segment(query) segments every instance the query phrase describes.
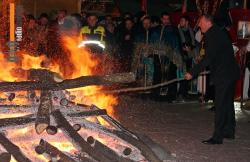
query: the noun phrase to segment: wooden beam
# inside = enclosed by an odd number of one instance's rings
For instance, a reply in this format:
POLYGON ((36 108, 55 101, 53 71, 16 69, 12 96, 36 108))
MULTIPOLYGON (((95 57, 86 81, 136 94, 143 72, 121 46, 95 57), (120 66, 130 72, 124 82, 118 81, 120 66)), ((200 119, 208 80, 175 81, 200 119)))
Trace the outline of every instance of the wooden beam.
POLYGON ((105 156, 109 157, 112 161, 113 162, 134 162, 131 160, 126 158, 122 158, 124 157, 118 155, 118 154, 108 147, 92 137, 93 136, 89 136, 87 139, 87 142, 92 145, 93 145, 94 149, 98 150, 102 150, 102 152, 105 156))
POLYGON ((65 131, 65 133, 75 142, 73 143, 77 144, 79 148, 80 147, 82 152, 85 152, 98 161, 103 162, 111 162, 111 161, 108 157, 104 156, 101 152, 101 150, 96 150, 87 142, 80 136, 68 122, 59 110, 56 110, 52 112, 52 116, 53 116, 58 126, 65 131))
POLYGON ((35 149, 38 154, 41 154, 45 153, 51 156, 52 157, 59 157, 59 161, 62 162, 76 162, 75 160, 65 154, 54 146, 42 139, 41 139, 39 144, 35 149))
POLYGON ((19 126, 27 124, 34 122, 35 122, 36 119, 33 114, 29 114, 29 115, 22 116, 20 117, 12 118, 8 118, 0 119, 0 128, 4 127, 15 126, 19 126))
MULTIPOLYGON (((6 118, 0 119, 0 128, 14 126, 18 126, 32 123, 36 121, 36 117, 35 114, 28 114, 30 115, 19 116, 21 117, 10 118, 6 118)), ((100 115, 105 115, 106 111, 104 110, 96 110, 92 112, 92 110, 88 111, 84 111, 77 113, 70 113, 65 116, 74 117, 86 117, 100 115)))
POLYGON ((32 81, 12 82, 1 82, 0 85, 0 91, 17 91, 38 90, 50 90, 54 91, 68 89, 83 87, 93 85, 110 85, 120 83, 126 83, 133 82, 135 81, 135 77, 133 73, 120 73, 118 74, 114 74, 102 76, 83 76, 78 78, 72 79, 68 79, 64 80, 61 82, 56 82, 32 81))
POLYGON ((50 112, 52 108, 52 105, 51 92, 46 90, 41 92, 40 103, 37 114, 35 125, 35 127, 37 134, 41 134, 50 124, 50 112))
POLYGON ((6 152, 2 153, 0 155, 1 162, 10 162, 11 158, 11 154, 6 152))
MULTIPOLYGON (((87 129, 95 129, 99 130, 108 135, 113 135, 129 143, 134 146, 140 150, 142 155, 148 160, 151 162, 161 162, 161 161, 155 154, 145 143, 140 140, 140 138, 135 135, 132 136, 128 134, 123 132, 124 131, 115 130, 106 128, 100 125, 93 123, 90 122, 86 120, 83 120, 84 124, 81 126, 87 129)), ((130 152, 128 151, 130 150, 126 150, 126 147, 124 151, 123 150, 124 155, 130 152)))
POLYGON ((107 111, 105 109, 102 109, 98 110, 92 110, 79 112, 77 113, 67 114, 67 116, 72 117, 81 117, 94 116, 107 115, 107 111))
POLYGON ((33 162, 25 156, 21 151, 18 146, 17 146, 14 144, 7 138, 5 136, 3 133, 0 133, 0 142, 3 147, 12 155, 13 155, 13 156, 17 162, 33 162))

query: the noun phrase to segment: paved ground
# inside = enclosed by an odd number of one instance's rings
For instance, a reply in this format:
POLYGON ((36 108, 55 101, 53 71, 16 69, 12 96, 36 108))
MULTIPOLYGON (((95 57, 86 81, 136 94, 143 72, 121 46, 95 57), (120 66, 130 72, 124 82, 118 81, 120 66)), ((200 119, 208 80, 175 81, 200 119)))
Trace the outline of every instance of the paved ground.
POLYGON ((224 144, 222 145, 211 146, 202 144, 201 141, 210 137, 213 131, 213 121, 214 117, 213 112, 208 111, 208 105, 203 105, 199 103, 174 104, 170 104, 166 102, 157 102, 147 98, 141 98, 122 95, 119 104, 115 109, 115 117, 126 127, 132 131, 146 134, 158 143, 160 143, 166 150, 170 151, 172 155, 176 157, 176 161, 185 162, 250 162, 250 111, 243 111, 239 108, 239 104, 236 104, 237 127, 236 140, 224 140, 224 144))

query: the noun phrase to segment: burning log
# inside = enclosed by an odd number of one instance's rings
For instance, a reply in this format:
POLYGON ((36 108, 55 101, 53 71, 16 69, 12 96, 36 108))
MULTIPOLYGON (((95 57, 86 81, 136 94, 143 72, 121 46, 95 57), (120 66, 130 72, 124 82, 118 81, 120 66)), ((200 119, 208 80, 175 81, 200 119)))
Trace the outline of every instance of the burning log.
POLYGON ((0 142, 3 147, 15 158, 17 162, 31 162, 31 160, 29 159, 24 155, 23 154, 20 150, 18 146, 14 145, 9 139, 7 139, 3 133, 0 133, 0 142))
POLYGON ((127 147, 127 148, 124 149, 123 154, 126 156, 130 155, 132 151, 132 149, 127 147))
POLYGON ((49 126, 46 128, 46 132, 50 135, 55 135, 57 132, 57 127, 53 126, 49 126))
POLYGON ((74 124, 73 126, 74 130, 78 132, 81 128, 81 125, 79 124, 74 124))
POLYGON ((30 123, 35 122, 36 118, 32 115, 34 114, 29 114, 31 115, 28 115, 20 117, 12 118, 8 118, 0 119, 0 128, 8 126, 15 126, 20 125, 18 126, 30 123))
POLYGON ((64 80, 61 82, 51 81, 47 82, 41 81, 32 81, 12 82, 1 82, 0 85, 0 91, 11 91, 40 90, 50 90, 54 91, 68 89, 76 88, 93 85, 109 85, 117 83, 126 83, 133 82, 135 81, 135 77, 133 73, 118 73, 120 74, 116 74, 101 76, 83 76, 78 78, 72 79, 68 79, 64 80))
POLYGON ((82 138, 67 121, 59 110, 54 110, 56 111, 52 112, 52 116, 54 117, 56 122, 67 134, 81 149, 81 151, 85 152, 98 161, 103 162, 108 162, 113 161, 109 159, 109 158, 102 154, 102 150, 97 150, 92 147, 91 146, 91 145, 82 138))
POLYGON ((68 114, 67 116, 72 117, 77 117, 92 116, 107 115, 107 111, 104 109, 99 109, 101 110, 96 110, 84 111, 77 113, 72 114, 68 114))
MULTIPOLYGON (((12 126, 18 126, 27 124, 32 123, 36 121, 36 118, 34 114, 28 114, 30 115, 20 116, 22 117, 8 118, 0 119, 0 128, 12 126)), ((67 114, 67 116, 72 117, 86 117, 91 116, 104 115, 106 112, 106 110, 92 110, 88 111, 84 111, 77 113, 73 113, 67 114)), ((47 128, 51 130, 53 126, 48 126, 47 128)))
POLYGON ((44 83, 52 82, 56 81, 57 82, 56 78, 60 77, 61 78, 57 73, 50 71, 46 69, 31 69, 26 71, 28 74, 28 80, 33 80, 37 81, 46 82, 44 83))
POLYGON ((76 99, 76 96, 74 95, 70 95, 69 97, 69 101, 70 99, 71 101, 76 99))
POLYGON ((66 98, 62 98, 60 101, 60 105, 63 106, 68 106, 69 102, 66 98))
POLYGON ((79 162, 97 162, 94 160, 84 156, 80 156, 79 158, 79 162))
POLYGON ((161 161, 151 149, 143 142, 138 138, 139 139, 137 139, 122 132, 115 130, 111 132, 116 135, 120 138, 128 142, 138 148, 140 148, 141 152, 142 155, 151 162, 161 162, 161 161))
POLYGON ((14 100, 16 95, 14 94, 16 93, 11 93, 8 97, 9 102, 10 101, 13 101, 14 100))
POLYGON ((36 95, 35 91, 28 91, 28 97, 29 99, 33 99, 37 96, 36 95))
POLYGON ((132 160, 124 158, 120 156, 108 147, 92 137, 93 136, 89 136, 87 139, 87 142, 92 145, 93 145, 94 149, 98 150, 102 150, 102 152, 103 154, 111 159, 112 159, 113 162, 133 162, 132 160))
POLYGON ((1 162, 10 162, 11 158, 11 154, 6 152, 2 153, 0 155, 1 162))
MULTIPOLYGON (((114 135, 119 138, 125 141, 126 141, 139 149, 140 149, 141 152, 143 156, 151 162, 159 162, 161 161, 151 149, 139 138, 135 135, 132 136, 128 134, 123 132, 123 131, 116 130, 112 130, 104 127, 100 125, 93 123, 91 123, 91 126, 89 121, 84 120, 84 124, 82 125, 81 126, 88 129, 96 129, 100 130, 104 133, 110 135, 114 135)), ((127 151, 126 148, 123 152, 125 156, 127 151)))
POLYGON ((33 105, 23 105, 9 104, 1 104, 0 107, 2 109, 13 109, 11 108, 15 109, 16 107, 16 109, 20 108, 24 109, 22 108, 30 108, 35 106, 33 105))
POLYGON ((35 149, 35 151, 39 154, 47 153, 48 154, 52 157, 56 157, 58 158, 57 161, 64 162, 76 162, 75 160, 71 158, 55 147, 47 142, 45 140, 41 139, 39 144, 35 149))
POLYGON ((71 105, 76 106, 77 106, 85 108, 90 108, 90 106, 85 104, 80 103, 76 103, 72 101, 68 100, 70 106, 73 106, 71 105))
POLYGON ((42 91, 41 94, 40 101, 41 99, 40 105, 38 109, 37 116, 36 120, 35 127, 37 134, 41 134, 49 125, 50 123, 50 112, 52 108, 52 104, 51 93, 50 91, 42 91))
MULTIPOLYGON (((101 117, 103 118, 110 124, 115 128, 118 130, 123 131, 123 132, 128 134, 132 136, 134 136, 134 135, 133 133, 129 131, 118 122, 108 115, 109 114, 105 114, 101 117)), ((94 105, 91 105, 90 109, 95 110, 101 110, 100 108, 94 105)))

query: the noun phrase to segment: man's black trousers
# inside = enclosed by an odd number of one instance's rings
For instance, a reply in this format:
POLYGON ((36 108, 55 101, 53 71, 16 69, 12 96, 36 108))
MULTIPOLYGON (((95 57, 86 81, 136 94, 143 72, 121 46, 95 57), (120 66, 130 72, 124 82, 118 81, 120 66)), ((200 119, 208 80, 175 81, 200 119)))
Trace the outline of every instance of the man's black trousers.
POLYGON ((213 137, 216 140, 223 140, 223 136, 229 135, 230 136, 234 136, 235 130, 235 118, 234 101, 235 83, 237 82, 233 81, 225 81, 218 84, 215 84, 215 109, 216 107, 215 116, 215 127, 213 137))

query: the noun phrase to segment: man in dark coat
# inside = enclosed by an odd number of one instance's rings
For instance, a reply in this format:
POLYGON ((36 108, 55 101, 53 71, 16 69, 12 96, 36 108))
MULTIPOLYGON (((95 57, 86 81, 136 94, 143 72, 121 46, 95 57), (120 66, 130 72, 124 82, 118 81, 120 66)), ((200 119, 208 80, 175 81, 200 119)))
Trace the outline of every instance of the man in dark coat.
MULTIPOLYGON (((177 28, 173 25, 172 24, 170 14, 164 11, 161 15, 161 25, 157 27, 154 28, 151 39, 153 43, 160 44, 166 47, 170 47, 172 50, 171 54, 175 55, 177 57, 180 53, 180 42, 178 34, 178 28, 177 28)), ((176 72, 177 68, 176 64, 174 64, 174 60, 170 58, 166 55, 159 55, 155 54, 154 62, 155 68, 154 66, 155 71, 154 72, 154 84, 156 84, 169 80, 175 79, 177 76, 176 72)), ((172 102, 176 99, 177 91, 177 84, 172 84, 167 87, 167 94, 166 98, 168 102, 172 102)), ((155 94, 156 99, 157 99, 160 93, 166 91, 166 87, 163 87, 159 89, 155 89, 153 93, 155 94)), ((162 49, 159 50, 162 51, 162 49)))
POLYGON ((204 32, 205 54, 203 60, 187 73, 185 75, 185 79, 189 80, 196 76, 207 66, 209 66, 211 74, 211 80, 215 86, 215 105, 216 109, 215 116, 215 126, 213 136, 209 139, 201 142, 208 144, 222 144, 224 138, 234 139, 235 131, 235 121, 234 98, 234 92, 236 80, 239 79, 239 68, 236 62, 234 57, 234 53, 231 41, 226 32, 220 29, 220 28, 213 24, 213 18, 209 15, 203 15, 200 19, 199 25, 203 34, 204 32))

